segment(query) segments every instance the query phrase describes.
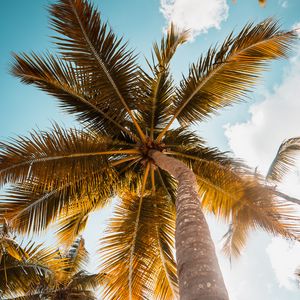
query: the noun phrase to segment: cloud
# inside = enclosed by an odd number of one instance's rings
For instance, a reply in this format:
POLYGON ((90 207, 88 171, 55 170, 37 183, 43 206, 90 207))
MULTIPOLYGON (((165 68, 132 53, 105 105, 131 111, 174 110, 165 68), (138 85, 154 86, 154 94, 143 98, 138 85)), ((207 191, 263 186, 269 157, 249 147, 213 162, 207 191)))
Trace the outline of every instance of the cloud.
POLYGON ((230 124, 225 125, 225 134, 228 139, 229 146, 237 157, 243 158, 247 163, 253 167, 258 167, 261 172, 265 174, 270 164, 274 157, 279 146, 284 139, 300 135, 300 120, 299 116, 300 108, 300 96, 299 92, 300 72, 300 46, 297 55, 290 59, 289 68, 285 71, 282 83, 271 91, 264 91, 262 95, 263 101, 250 107, 251 117, 249 121, 232 125, 230 124))
POLYGON ((276 238, 272 238, 272 242, 267 247, 266 251, 269 257, 280 287, 284 287, 290 290, 296 290, 297 284, 295 278, 295 269, 300 266, 300 244, 290 244, 286 241, 282 239, 276 238))
POLYGON ((296 31, 298 35, 299 38, 300 36, 300 22, 295 23, 292 27, 292 29, 296 31))
POLYGON ((191 30, 191 38, 194 38, 198 34, 207 32, 211 28, 215 28, 219 29, 222 21, 226 20, 228 16, 228 12, 229 8, 225 0, 212 0, 206 1, 202 0, 161 0, 160 2, 161 4, 160 9, 166 19, 168 24, 172 22, 176 24, 180 29, 187 29, 191 30))
POLYGON ((288 1, 286 0, 279 0, 279 3, 282 8, 287 8, 288 6, 288 1))

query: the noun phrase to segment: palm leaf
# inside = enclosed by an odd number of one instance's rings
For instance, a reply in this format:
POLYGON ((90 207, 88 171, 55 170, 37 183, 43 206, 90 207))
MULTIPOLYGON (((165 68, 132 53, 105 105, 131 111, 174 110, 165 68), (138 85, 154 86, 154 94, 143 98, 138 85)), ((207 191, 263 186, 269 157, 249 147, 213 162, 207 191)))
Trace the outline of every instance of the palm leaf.
MULTIPOLYGON (((56 234, 58 238, 60 244, 68 245, 73 241, 74 241, 77 236, 81 234, 83 230, 84 230, 88 220, 88 216, 92 206, 90 208, 87 203, 88 209, 84 209, 85 206, 78 205, 78 209, 74 210, 73 207, 71 210, 67 209, 67 214, 60 216, 56 226, 58 227, 56 234)), ((92 201, 88 202, 92 203, 92 201)))
MULTIPOLYGON (((5 254, 11 257, 17 261, 21 261, 26 255, 26 253, 14 239, 10 237, 8 233, 3 233, 3 229, 1 227, 0 230, 0 264, 5 254)), ((5 224, 1 225, 6 227, 8 225, 5 224)))
POLYGON ((141 196, 130 193, 123 194, 122 201, 115 210, 114 216, 109 222, 105 236, 100 240, 101 246, 99 251, 101 258, 100 272, 107 274, 107 278, 108 282, 104 289, 103 293, 104 299, 122 299, 130 297, 129 291, 132 291, 131 299, 141 299, 142 297, 152 299, 168 299, 167 296, 173 294, 172 290, 176 290, 176 274, 174 271, 173 245, 174 229, 174 212, 166 202, 163 196, 159 195, 151 196, 151 193, 146 192, 141 203, 141 196), (156 288, 155 297, 153 296, 151 286, 156 288), (132 289, 128 289, 130 281, 132 284, 132 289), (130 263, 134 264, 131 270, 130 263), (132 280, 128 280, 131 274, 132 280), (163 281, 158 281, 158 277, 163 281), (133 253, 133 259, 130 258, 133 253), (156 235, 152 234, 156 231, 156 235))
POLYGON ((18 260, 8 254, 5 255, 5 260, 2 261, 0 265, 0 290, 4 291, 4 295, 11 296, 11 295, 31 293, 40 283, 52 277, 53 272, 60 270, 64 267, 65 261, 60 259, 58 261, 58 251, 50 248, 45 248, 40 244, 36 244, 29 242, 25 247, 19 246, 22 250, 24 254, 21 259, 18 260))
POLYGON ((150 138, 153 139, 159 132, 153 132, 163 127, 170 118, 169 112, 172 110, 174 90, 173 85, 173 81, 169 70, 170 62, 178 46, 187 41, 188 31, 179 32, 172 23, 167 33, 167 36, 162 38, 160 46, 156 42, 153 46, 153 62, 151 66, 149 62, 152 74, 150 76, 141 70, 140 86, 141 92, 139 108, 140 116, 141 120, 140 121, 147 129, 150 138))
POLYGON ((94 8, 91 4, 83 0, 61 0, 59 3, 51 6, 50 11, 52 16, 51 21, 52 28, 60 34, 56 42, 65 58, 75 63, 84 69, 84 73, 93 74, 88 84, 88 88, 95 90, 102 95, 101 99, 98 99, 99 103, 105 106, 109 103, 109 110, 119 113, 119 118, 123 119, 129 116, 132 120, 142 139, 146 138, 135 119, 131 110, 135 109, 134 104, 133 92, 135 88, 137 80, 137 70, 133 54, 126 49, 126 44, 122 43, 122 39, 118 39, 106 23, 103 23, 98 12, 94 8))
POLYGON ((296 156, 300 151, 300 137, 295 137, 297 138, 291 138, 285 141, 281 144, 273 161, 268 171, 266 178, 269 180, 275 181, 279 182, 283 177, 290 169, 291 167, 295 166, 296 160, 296 156))
POLYGON ((128 130, 125 126, 130 126, 129 122, 124 119, 124 117, 119 114, 120 112, 109 108, 109 106, 101 101, 102 95, 99 91, 87 87, 90 80, 90 76, 80 68, 59 58, 49 54, 42 56, 33 53, 29 55, 24 54, 20 55, 14 54, 14 61, 10 72, 15 76, 20 78, 25 84, 33 84, 42 90, 59 99, 61 107, 67 112, 75 115, 77 119, 85 125, 101 133, 105 132, 114 135, 120 131, 129 135, 135 138, 133 133, 128 130))
POLYGON ((240 33, 234 38, 231 34, 225 41, 220 48, 210 48, 206 56, 201 57, 197 63, 191 65, 188 77, 183 79, 176 93, 175 105, 176 107, 172 118, 168 124, 160 134, 157 140, 160 141, 172 123, 176 118, 182 125, 188 125, 194 122, 204 120, 219 109, 234 103, 244 97, 251 89, 257 81, 261 72, 266 68, 266 65, 269 60, 286 56, 292 41, 297 37, 294 31, 284 32, 279 31, 278 24, 270 18, 256 25, 250 24, 244 27, 240 33))
POLYGON ((56 234, 60 244, 66 245, 70 245, 82 232, 85 228, 89 215, 91 212, 104 207, 109 203, 111 198, 107 199, 101 197, 101 193, 96 192, 96 193, 87 197, 81 197, 79 201, 75 201, 66 207, 65 211, 62 211, 56 224, 57 229, 56 234))
POLYGON ((154 292, 152 297, 155 299, 165 300, 170 299, 177 299, 179 294, 178 287, 177 271, 176 267, 176 263, 174 259, 174 250, 175 222, 175 213, 174 206, 171 206, 169 201, 162 201, 158 196, 154 196, 155 206, 156 204, 155 211, 156 215, 154 216, 159 216, 160 220, 160 223, 156 225, 157 239, 157 250, 159 250, 159 255, 157 255, 157 259, 153 262, 153 269, 157 269, 157 274, 155 277, 154 292))
POLYGON ((157 189, 163 189, 165 193, 172 202, 174 205, 176 200, 177 184, 176 180, 167 172, 166 171, 161 169, 157 169, 157 172, 155 172, 155 181, 157 189))
POLYGON ((27 255, 25 260, 25 264, 30 265, 35 265, 36 268, 41 270, 41 274, 43 274, 47 279, 47 275, 51 278, 55 272, 63 272, 67 265, 68 265, 68 261, 60 256, 60 252, 58 250, 51 247, 46 247, 41 244, 37 244, 33 242, 28 242, 28 244, 24 246, 24 250, 27 255))
POLYGON ((250 230, 264 229, 263 230, 277 236, 281 236, 285 238, 294 239, 298 237, 300 228, 296 211, 292 204, 274 197, 273 188, 267 188, 266 186, 260 185, 254 180, 248 182, 247 186, 245 188, 245 194, 243 198, 236 206, 232 213, 230 229, 224 237, 224 252, 229 256, 236 256, 240 255, 241 251, 245 246, 250 230))
POLYGON ((97 274, 90 274, 85 271, 79 271, 79 272, 74 275, 73 274, 72 280, 68 283, 68 287, 73 290, 75 289, 79 291, 94 290, 96 290, 99 285, 99 277, 101 277, 97 274))
POLYGON ((43 183, 30 182, 11 186, 4 199, 0 202, 1 206, 5 212, 5 216, 10 219, 11 223, 15 229, 21 232, 39 232, 47 228, 48 225, 66 216, 66 212, 71 215, 81 209, 81 213, 89 211, 95 200, 98 202, 98 207, 106 205, 108 198, 114 195, 115 185, 110 176, 103 175, 101 169, 95 174, 90 174, 90 176, 83 176, 77 181, 61 186, 60 182, 58 187, 52 185, 51 189, 46 189, 43 183), (80 200, 85 198, 85 201, 80 200))
MULTIPOLYGON (((93 134, 93 133, 75 130, 65 130, 56 125, 50 132, 43 131, 31 133, 30 138, 25 137, 21 137, 14 139, 9 143, 0 143, 0 182, 1 184, 18 182, 38 178, 47 186, 51 186, 59 177, 61 184, 68 183, 73 180, 76 181, 78 177, 81 178, 83 174, 93 174, 100 168, 104 168, 108 163, 107 156, 115 153, 121 155, 124 153, 119 150, 104 152, 112 147, 113 143, 109 138, 93 134)), ((131 149, 128 153, 135 152, 131 149)), ((128 152, 125 150, 124 155, 128 152)))
POLYGON ((21 296, 16 295, 19 293, 12 293, 9 295, 7 294, 4 298, 3 296, 3 300, 38 300, 42 299, 39 297, 41 297, 41 293, 39 293, 28 295, 19 295, 21 296))
POLYGON ((243 195, 244 184, 243 180, 244 174, 250 174, 250 170, 246 167, 240 161, 231 159, 226 152, 224 153, 215 148, 210 148, 206 146, 204 141, 195 134, 183 128, 169 131, 164 140, 167 148, 165 154, 173 156, 177 159, 182 161, 192 169, 196 176, 197 181, 202 202, 202 207, 206 210, 226 219, 229 217, 233 206, 240 200, 243 195))
MULTIPOLYGON (((51 267, 52 275, 37 283, 34 288, 25 295, 34 299, 39 295, 43 299, 88 299, 95 300, 96 298, 94 295, 93 290, 99 286, 100 282, 100 276, 97 274, 89 274, 81 268, 86 267, 87 258, 88 254, 84 246, 84 240, 80 237, 63 253, 59 251, 56 251, 56 256, 51 259, 51 267)), ((38 257, 37 262, 45 261, 45 255, 38 257)))
MULTIPOLYGON (((109 138, 89 133, 72 130, 66 131, 57 127, 51 132, 42 132, 41 136, 36 133, 32 135, 31 139, 22 138, 14 143, 4 145, 1 168, 6 181, 23 181, 12 186, 5 197, 1 202, 1 210, 8 216, 13 219, 15 228, 22 231, 30 230, 39 231, 44 229, 59 217, 61 213, 72 212, 72 205, 81 205, 82 213, 93 206, 98 201, 98 207, 105 205, 107 199, 128 183, 129 176, 119 176, 119 182, 115 181, 116 172, 111 166, 116 165, 119 169, 129 158, 124 159, 123 151, 119 148, 123 144, 116 141, 112 143, 109 138), (115 154, 110 160, 105 157, 115 154), (107 151, 100 151, 108 148, 112 149, 107 151)), ((133 153, 135 160, 137 150, 128 149, 124 153, 133 153)), ((131 185, 136 180, 130 180, 131 185)))

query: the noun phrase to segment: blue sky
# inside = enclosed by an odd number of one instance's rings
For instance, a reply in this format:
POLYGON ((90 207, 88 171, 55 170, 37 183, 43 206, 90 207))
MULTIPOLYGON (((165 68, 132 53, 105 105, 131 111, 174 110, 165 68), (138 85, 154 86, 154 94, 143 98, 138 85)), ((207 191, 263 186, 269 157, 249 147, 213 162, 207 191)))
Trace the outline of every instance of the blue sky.
MULTIPOLYGON (((248 21, 257 22, 267 17, 273 16, 278 19, 284 29, 289 29, 295 24, 300 22, 300 0, 270 0, 264 9, 259 8, 256 0, 238 0, 236 4, 225 0, 100 0, 93 0, 101 11, 104 19, 108 19, 115 32, 129 40, 129 45, 140 54, 140 63, 145 66, 144 55, 149 57, 152 42, 159 40, 168 21, 172 20, 180 25, 193 27, 193 40, 180 48, 172 64, 172 69, 177 82, 181 77, 181 73, 186 73, 189 64, 195 61, 210 45, 223 40, 233 28, 236 32, 248 21), (206 12, 209 7, 209 12, 200 17, 201 13, 206 12)), ((208 140, 209 144, 224 150, 228 150, 248 163, 264 172, 271 161, 277 147, 283 139, 298 135, 300 131, 299 113, 300 109, 299 89, 300 75, 300 46, 296 48, 289 60, 273 63, 269 72, 265 73, 263 79, 246 102, 227 109, 195 129, 208 140)), ((59 110, 54 99, 32 87, 23 85, 8 73, 11 52, 34 51, 41 53, 46 50, 54 53, 55 47, 50 42, 52 33, 48 27, 48 16, 46 7, 54 1, 12 0, 1 3, 0 18, 1 37, 0 50, 0 139, 4 140, 17 134, 26 134, 32 129, 50 127, 53 120, 68 127, 76 124, 72 118, 59 110)), ((300 249, 277 239, 273 239, 265 234, 257 232, 251 235, 245 254, 231 265, 220 254, 220 260, 226 281, 232 300, 265 300, 299 299, 300 292, 288 278, 293 272, 292 268, 300 264, 300 249)), ((94 253, 96 246, 95 238, 104 226, 103 220, 109 212, 101 215, 95 214, 92 218, 85 235, 90 252, 94 253)), ((296 196, 298 192, 296 188, 299 181, 296 173, 290 176, 282 188, 296 196)), ((211 228, 217 245, 225 229, 210 218, 211 228)))

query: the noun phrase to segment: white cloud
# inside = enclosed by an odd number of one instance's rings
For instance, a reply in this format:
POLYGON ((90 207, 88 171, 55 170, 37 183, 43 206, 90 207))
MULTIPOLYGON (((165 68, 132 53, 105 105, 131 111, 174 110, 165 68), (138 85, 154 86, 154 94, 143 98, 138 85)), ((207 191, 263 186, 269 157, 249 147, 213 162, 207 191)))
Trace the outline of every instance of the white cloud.
POLYGON ((279 0, 279 5, 280 3, 281 7, 286 8, 288 7, 288 1, 286 0, 279 0))
POLYGON ((300 38, 300 22, 298 22, 296 23, 292 26, 293 31, 294 30, 296 30, 297 33, 300 38))
POLYGON ((191 30, 191 38, 193 38, 197 35, 201 33, 207 32, 207 30, 213 27, 219 29, 222 21, 227 19, 228 13, 229 8, 225 0, 160 0, 161 5, 160 9, 166 19, 168 23, 172 22, 176 24, 180 29, 187 29, 191 30))
POLYGON ((286 241, 282 239, 277 238, 273 238, 271 243, 267 247, 266 251, 269 257, 280 287, 284 287, 290 290, 296 289, 297 285, 295 278, 295 269, 300 266, 300 244, 290 244, 286 241))
POLYGON ((250 108, 251 117, 249 121, 232 125, 227 124, 225 127, 225 135, 227 136, 230 147, 237 157, 243 158, 247 163, 253 167, 258 167, 261 172, 266 172, 281 142, 285 139, 300 135, 300 119, 299 115, 300 109, 300 96, 299 92, 300 72, 300 46, 297 55, 290 60, 290 65, 289 69, 285 71, 283 82, 271 92, 265 91, 263 95, 264 100, 258 104, 254 105, 250 108))

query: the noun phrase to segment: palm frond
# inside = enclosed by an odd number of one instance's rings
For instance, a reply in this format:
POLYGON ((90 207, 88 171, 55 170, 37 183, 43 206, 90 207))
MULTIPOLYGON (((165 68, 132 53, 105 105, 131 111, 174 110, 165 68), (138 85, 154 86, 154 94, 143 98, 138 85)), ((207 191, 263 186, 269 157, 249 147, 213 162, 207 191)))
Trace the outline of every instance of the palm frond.
POLYGON ((23 249, 14 239, 7 235, 3 235, 0 231, 0 264, 5 254, 11 257, 17 261, 21 261, 26 255, 26 253, 23 249))
POLYGON ((58 227, 56 234, 60 244, 69 245, 73 241, 74 241, 77 236, 81 234, 83 230, 84 230, 88 220, 88 215, 92 208, 88 206, 88 208, 84 210, 84 206, 79 205, 77 210, 74 211, 73 207, 71 210, 67 209, 68 213, 66 215, 62 214, 62 216, 60 216, 56 226, 58 227))
POLYGON ((172 118, 168 124, 160 134, 157 140, 160 141, 176 118, 183 125, 187 125, 199 121, 204 120, 219 109, 232 104, 244 97, 251 89, 257 81, 261 72, 265 69, 269 60, 286 56, 291 46, 291 42, 296 38, 296 34, 292 31, 285 32, 279 31, 278 24, 271 19, 267 19, 256 25, 250 24, 245 26, 239 34, 234 38, 231 34, 224 42, 220 48, 210 48, 206 56, 201 57, 197 63, 191 65, 188 77, 183 79, 176 93, 175 105, 176 107, 172 118))
MULTIPOLYGON (((128 151, 123 152, 118 150, 105 152, 111 150, 113 143, 110 138, 93 134, 89 132, 79 131, 74 129, 66 130, 61 128, 57 125, 50 131, 35 131, 31 133, 30 138, 21 136, 16 139, 12 139, 9 143, 0 143, 0 184, 26 181, 38 178, 48 187, 59 179, 62 184, 75 180, 85 174, 92 174, 100 168, 107 168, 108 164, 107 156, 111 155, 115 153, 120 155, 128 153, 128 151)), ((134 149, 129 151, 129 153, 135 153, 134 149)))
POLYGON ((273 189, 260 184, 254 179, 248 181, 244 190, 245 194, 244 196, 232 212, 231 223, 230 229, 224 237, 224 252, 229 256, 236 256, 240 255, 241 251, 245 246, 247 239, 250 230, 254 230, 261 229, 276 236, 280 236, 291 239, 295 239, 299 236, 300 230, 298 219, 296 212, 295 207, 291 204, 274 196, 273 189))
POLYGON ((139 106, 140 120, 146 127, 150 138, 153 139, 158 133, 159 128, 163 128, 166 123, 170 118, 170 112, 172 109, 174 90, 172 77, 171 77, 169 68, 170 62, 178 46, 186 42, 188 35, 187 31, 180 32, 172 23, 167 33, 166 37, 163 37, 160 45, 154 42, 153 49, 153 62, 151 66, 149 62, 152 74, 150 75, 141 70, 140 87, 142 93, 140 97, 141 99, 139 106))
POLYGON ((244 192, 244 184, 234 171, 228 168, 224 168, 217 164, 210 162, 202 163, 196 162, 193 167, 196 177, 199 189, 198 193, 200 194, 202 202, 201 201, 203 209, 214 214, 215 216, 223 218, 227 221, 229 219, 233 209, 243 196, 244 192))
POLYGON ((104 237, 100 240, 101 246, 99 252, 101 259, 100 272, 107 274, 107 284, 104 288, 103 295, 105 299, 123 299, 129 297, 129 287, 130 267, 129 263, 133 262, 132 275, 132 299, 140 299, 143 297, 150 299, 168 299, 166 296, 172 294, 172 289, 176 291, 176 273, 174 273, 173 243, 174 233, 174 210, 166 200, 164 194, 151 195, 151 192, 146 191, 141 204, 140 196, 129 192, 124 194, 121 202, 117 207, 114 213, 114 217, 110 220, 104 237), (136 230, 136 221, 139 213, 139 223, 136 230), (155 296, 151 293, 155 286, 155 296), (132 249, 134 249, 133 258, 131 261, 132 249), (163 281, 158 281, 158 276, 163 281))
POLYGON ((58 250, 51 247, 46 247, 42 244, 37 244, 33 242, 29 242, 23 247, 26 254, 25 264, 30 265, 35 265, 36 269, 40 269, 40 273, 48 276, 51 277, 53 276, 53 273, 59 272, 63 272, 67 265, 68 265, 68 261, 60 256, 60 252, 58 250))
POLYGON ((300 138, 298 137, 294 137, 296 138, 291 138, 285 141, 281 144, 273 161, 271 164, 266 177, 268 181, 269 180, 279 182, 283 177, 290 169, 291 167, 295 166, 296 161, 296 157, 300 152, 300 138))
POLYGON ((88 88, 94 90, 103 95, 98 101, 105 106, 109 103, 109 109, 118 113, 121 119, 131 118, 142 140, 144 140, 145 136, 135 119, 132 109, 135 109, 133 93, 136 89, 137 77, 137 70, 134 57, 131 51, 126 50, 127 45, 122 40, 117 38, 107 24, 102 22, 99 14, 88 1, 80 0, 62 0, 50 7, 51 19, 52 28, 60 34, 56 39, 56 43, 59 47, 65 59, 71 61, 82 68, 86 74, 93 74, 88 83, 88 88))
POLYGON ((0 264, 0 290, 3 291, 5 296, 25 295, 30 294, 41 282, 46 281, 53 276, 53 272, 61 271, 64 266, 65 261, 59 258, 57 250, 52 250, 54 249, 44 247, 40 244, 34 244, 33 242, 29 242, 26 246, 19 246, 22 250, 24 254, 21 259, 18 260, 7 253, 0 264))
POLYGON ((157 274, 155 277, 154 292, 152 296, 155 299, 165 300, 170 299, 177 299, 179 294, 178 288, 177 269, 176 263, 174 258, 174 254, 175 218, 175 207, 169 204, 171 203, 165 200, 162 202, 160 198, 156 196, 154 196, 155 213, 160 217, 160 223, 156 224, 157 240, 157 247, 159 251, 159 255, 157 255, 157 259, 153 262, 153 269, 157 269, 157 274))
POLYGON ((114 195, 116 187, 115 182, 109 174, 103 174, 103 169, 94 174, 84 175, 76 181, 62 185, 59 183, 58 187, 54 186, 48 189, 44 186, 43 182, 29 182, 21 184, 17 184, 8 189, 4 199, 0 203, 0 205, 5 212, 5 216, 10 219, 10 222, 14 229, 24 233, 33 232, 40 232, 45 229, 50 224, 75 213, 80 209, 82 213, 87 213, 96 201, 99 207, 103 207, 108 203, 107 199, 114 195))
POLYGON ((134 139, 135 135, 126 128, 130 122, 126 121, 124 117, 120 115, 120 111, 109 108, 108 102, 102 101, 103 94, 96 90, 88 87, 90 80, 90 75, 80 68, 76 66, 50 54, 40 55, 33 53, 30 55, 24 54, 20 55, 14 54, 14 61, 12 65, 11 72, 13 75, 21 79, 23 83, 29 84, 33 84, 42 90, 59 99, 60 106, 67 112, 75 115, 80 122, 96 131, 103 133, 103 132, 118 136, 120 132, 124 134, 126 133, 134 139))
POLYGON ((157 169, 157 173, 156 171, 155 174, 156 180, 155 180, 157 188, 163 189, 165 193, 172 202, 174 205, 176 200, 177 184, 176 180, 167 172, 166 171, 161 169, 157 169))
MULTIPOLYGON (((101 282, 99 274, 90 274, 83 270, 86 265, 88 254, 84 246, 84 240, 80 237, 63 253, 59 251, 56 251, 56 256, 51 260, 52 264, 50 269, 52 272, 51 276, 36 284, 34 288, 27 294, 34 297, 38 295, 43 299, 85 299, 96 300, 93 290, 97 288, 101 282)), ((44 260, 40 255, 37 262, 44 260)))
POLYGON ((68 287, 71 289, 77 289, 78 291, 91 290, 96 290, 98 286, 99 288, 100 283, 99 278, 100 276, 97 274, 90 274, 85 271, 82 270, 80 271, 74 275, 73 274, 72 280, 68 283, 68 287))
POLYGON ((257 174, 253 174, 249 168, 239 161, 231 159, 226 153, 219 152, 217 149, 206 147, 203 141, 193 134, 182 129, 170 132, 171 134, 165 138, 167 145, 170 143, 170 148, 177 151, 168 150, 164 153, 171 155, 184 162, 192 169, 196 176, 202 201, 202 207, 206 210, 213 213, 217 216, 231 222, 230 228, 228 232, 224 237, 225 242, 224 251, 230 256, 237 256, 244 247, 250 230, 259 229, 288 238, 296 238, 299 232, 293 207, 283 199, 278 199, 278 193, 272 188, 265 185, 263 179, 257 174), (177 135, 182 142, 178 146, 175 143, 177 135), (182 143, 185 139, 193 142, 182 143))
POLYGON ((23 293, 18 293, 12 292, 14 293, 7 294, 4 298, 3 296, 3 300, 40 300, 41 298, 41 293, 30 294, 26 295, 20 295, 23 293), (20 294, 19 296, 17 295, 20 294))

